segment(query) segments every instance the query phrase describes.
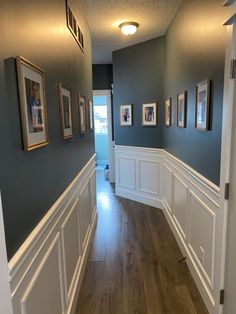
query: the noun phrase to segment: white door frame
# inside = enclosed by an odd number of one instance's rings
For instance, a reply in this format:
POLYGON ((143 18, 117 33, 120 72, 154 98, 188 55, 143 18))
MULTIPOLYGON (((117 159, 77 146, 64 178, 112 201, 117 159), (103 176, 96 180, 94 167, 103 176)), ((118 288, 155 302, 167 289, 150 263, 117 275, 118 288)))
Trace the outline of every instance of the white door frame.
POLYGON ((236 24, 227 25, 227 40, 226 51, 225 68, 224 91, 223 107, 222 130, 221 159, 220 191, 220 202, 219 213, 216 220, 216 229, 218 232, 216 236, 216 243, 217 247, 216 254, 216 268, 215 272, 217 273, 215 284, 217 291, 216 299, 215 313, 223 313, 223 306, 219 304, 220 294, 220 290, 224 289, 225 271, 226 243, 227 224, 228 208, 228 200, 225 200, 225 184, 230 182, 230 166, 231 152, 232 132, 233 114, 234 104, 234 97, 235 80, 230 79, 231 59, 236 59, 236 24))
POLYGON ((93 90, 93 96, 106 96, 107 102, 107 107, 108 127, 108 150, 109 170, 109 181, 110 183, 114 183, 115 181, 115 174, 114 147, 114 141, 112 141, 112 118, 111 99, 111 90, 93 90))
POLYGON ((7 256, 6 249, 5 235, 2 210, 1 194, 0 197, 0 297, 1 295, 0 302, 0 313, 13 314, 12 304, 12 300, 11 296, 9 278, 9 272, 7 256))

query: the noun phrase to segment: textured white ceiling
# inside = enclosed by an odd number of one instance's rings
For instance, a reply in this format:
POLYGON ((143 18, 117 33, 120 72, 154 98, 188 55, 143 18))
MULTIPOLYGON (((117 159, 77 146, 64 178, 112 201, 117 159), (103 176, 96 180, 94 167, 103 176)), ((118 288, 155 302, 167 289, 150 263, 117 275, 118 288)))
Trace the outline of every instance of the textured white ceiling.
POLYGON ((164 35, 165 32, 176 13, 179 6, 182 0, 101 0, 81 0, 82 6, 88 22, 92 35, 93 57, 93 63, 112 63, 112 51, 151 39, 152 38, 164 35), (121 23, 127 21, 134 21, 140 24, 140 25, 136 34, 130 37, 122 34, 118 26, 121 23))

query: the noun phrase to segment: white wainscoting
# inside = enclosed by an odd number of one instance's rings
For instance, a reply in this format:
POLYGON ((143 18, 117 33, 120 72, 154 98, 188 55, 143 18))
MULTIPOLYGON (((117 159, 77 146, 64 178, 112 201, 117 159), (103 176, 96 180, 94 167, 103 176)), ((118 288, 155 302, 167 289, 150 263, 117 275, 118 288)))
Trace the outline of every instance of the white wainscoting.
POLYGON ((153 206, 159 207, 162 206, 162 201, 160 195, 160 166, 162 158, 162 151, 158 149, 158 155, 156 150, 141 148, 137 149, 128 147, 120 146, 115 146, 116 184, 116 194, 137 201, 153 206))
POLYGON ((76 304, 79 288, 82 280, 83 272, 90 243, 97 219, 96 200, 96 185, 95 162, 95 155, 91 159, 56 202, 29 236, 14 256, 9 263, 11 292, 12 296, 13 310, 14 314, 73 314, 76 304))
POLYGON ((216 232, 215 228, 216 214, 219 208, 219 188, 187 165, 164 150, 123 146, 115 146, 116 172, 116 194, 142 203, 163 209, 166 218, 174 234, 182 252, 187 258, 187 262, 190 270, 208 309, 210 313, 214 313, 215 299, 217 294, 214 283, 215 247, 216 232))

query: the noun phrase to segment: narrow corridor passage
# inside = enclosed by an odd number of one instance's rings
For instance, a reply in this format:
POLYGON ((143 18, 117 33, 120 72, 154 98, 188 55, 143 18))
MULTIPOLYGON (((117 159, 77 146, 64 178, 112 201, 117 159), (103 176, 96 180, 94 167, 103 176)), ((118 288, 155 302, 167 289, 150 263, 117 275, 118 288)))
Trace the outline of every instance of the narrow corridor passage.
POLYGON ((146 314, 160 314, 164 313, 183 314, 203 314, 208 313, 187 267, 186 263, 177 263, 183 257, 161 210, 121 198, 115 196, 113 187, 104 179, 103 171, 99 170, 97 174, 97 188, 98 222, 91 248, 78 300, 76 314, 131 314, 135 313, 146 314))

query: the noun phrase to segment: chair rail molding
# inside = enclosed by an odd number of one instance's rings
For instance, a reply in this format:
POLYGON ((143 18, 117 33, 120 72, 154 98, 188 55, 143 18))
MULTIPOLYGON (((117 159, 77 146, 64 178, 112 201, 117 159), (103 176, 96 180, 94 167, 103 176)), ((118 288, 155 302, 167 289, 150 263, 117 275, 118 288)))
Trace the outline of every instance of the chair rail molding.
POLYGON ((18 250, 9 263, 10 287, 14 314, 39 314, 43 313, 72 314, 74 313, 79 290, 94 229, 97 221, 96 194, 95 154, 88 162, 47 213, 18 250), (50 292, 50 299, 48 296, 50 292))
POLYGON ((219 204, 220 188, 179 159, 162 149, 123 146, 115 145, 116 183, 116 194, 148 205, 162 209, 184 256, 187 256, 187 261, 189 268, 210 313, 215 313, 218 292, 216 291, 215 278, 217 276, 216 261, 216 219, 219 212, 219 204))

